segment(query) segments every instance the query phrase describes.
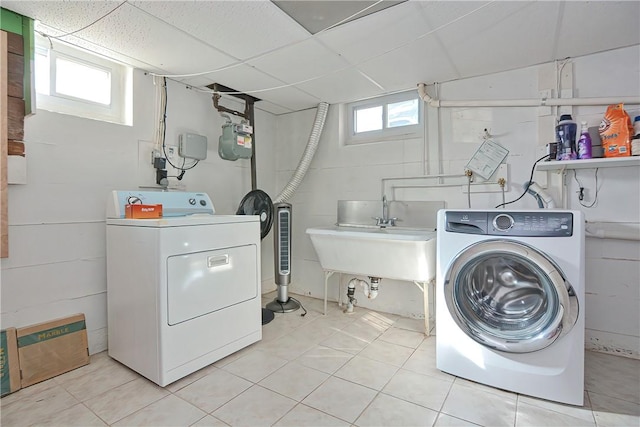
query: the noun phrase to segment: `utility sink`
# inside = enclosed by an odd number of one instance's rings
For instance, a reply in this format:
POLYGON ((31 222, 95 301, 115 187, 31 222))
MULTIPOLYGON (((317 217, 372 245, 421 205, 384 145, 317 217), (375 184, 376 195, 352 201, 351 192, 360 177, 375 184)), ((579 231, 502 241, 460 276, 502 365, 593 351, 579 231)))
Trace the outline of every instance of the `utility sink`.
POLYGON ((309 234, 323 270, 328 271, 425 283, 435 278, 436 250, 436 232, 429 230, 405 229, 397 227, 378 228, 337 226, 309 228, 305 231, 309 234))

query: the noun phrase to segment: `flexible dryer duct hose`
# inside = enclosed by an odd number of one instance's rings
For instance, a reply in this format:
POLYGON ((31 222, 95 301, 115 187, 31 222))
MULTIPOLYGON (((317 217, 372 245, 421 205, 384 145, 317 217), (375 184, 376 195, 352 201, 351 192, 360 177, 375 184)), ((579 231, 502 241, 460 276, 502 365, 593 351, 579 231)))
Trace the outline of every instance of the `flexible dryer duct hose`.
POLYGON ((278 196, 274 199, 274 203, 279 203, 287 201, 294 193, 304 178, 306 174, 317 149, 320 138, 324 125, 329 106, 329 104, 323 102, 318 105, 315 119, 311 133, 306 147, 302 157, 292 177, 288 183, 278 196))

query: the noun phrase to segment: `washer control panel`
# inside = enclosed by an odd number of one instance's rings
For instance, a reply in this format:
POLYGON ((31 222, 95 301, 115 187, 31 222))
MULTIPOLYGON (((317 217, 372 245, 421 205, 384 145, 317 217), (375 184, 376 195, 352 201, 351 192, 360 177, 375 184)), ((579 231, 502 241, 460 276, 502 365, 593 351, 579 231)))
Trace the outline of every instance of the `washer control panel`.
POLYGON ((538 237, 568 237, 573 235, 573 225, 574 217, 571 212, 537 210, 539 211, 492 211, 488 212, 476 211, 446 211, 446 232, 452 232, 470 234, 479 234, 503 236, 538 237))

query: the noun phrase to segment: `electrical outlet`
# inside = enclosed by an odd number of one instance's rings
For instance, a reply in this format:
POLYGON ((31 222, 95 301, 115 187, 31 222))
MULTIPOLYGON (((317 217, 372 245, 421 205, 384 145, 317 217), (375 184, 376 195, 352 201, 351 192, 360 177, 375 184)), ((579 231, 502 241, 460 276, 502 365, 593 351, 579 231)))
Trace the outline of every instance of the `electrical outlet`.
MULTIPOLYGON (((549 106, 541 106, 539 107, 538 108, 538 116, 551 116, 553 113, 553 108, 549 106)), ((547 89, 545 90, 540 90, 539 93, 539 97, 542 99, 551 99, 553 95, 553 90, 551 89, 547 89)))
POLYGON ((177 146, 166 146, 164 150, 162 148, 158 149, 156 145, 151 141, 138 140, 138 166, 137 181, 139 188, 151 188, 156 189, 165 188, 157 184, 156 165, 162 166, 161 163, 156 163, 156 159, 161 159, 166 163, 159 169, 165 169, 169 180, 169 184, 168 188, 186 190, 185 185, 174 178, 181 172, 169 163, 178 164, 177 146), (167 155, 165 158, 164 151, 166 151, 167 155), (172 160, 172 155, 176 158, 172 160), (168 161, 164 160, 167 157, 168 161))
POLYGON ((155 149, 152 149, 151 152, 151 164, 154 165, 155 165, 156 160, 154 159, 158 158, 163 157, 159 151, 155 149))

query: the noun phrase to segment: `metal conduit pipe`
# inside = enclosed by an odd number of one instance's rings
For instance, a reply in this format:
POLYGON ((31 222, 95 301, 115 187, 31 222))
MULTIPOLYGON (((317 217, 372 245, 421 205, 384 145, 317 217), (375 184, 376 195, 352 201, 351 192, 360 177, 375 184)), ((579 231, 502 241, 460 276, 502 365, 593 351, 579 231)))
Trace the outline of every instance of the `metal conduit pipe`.
POLYGON ((640 104, 640 96, 626 96, 614 97, 592 98, 543 98, 521 99, 491 100, 467 100, 445 101, 433 98, 427 94, 425 83, 418 83, 418 93, 421 99, 430 106, 437 108, 466 107, 528 107, 551 106, 587 106, 608 105, 621 103, 635 105, 640 104))
POLYGON ((275 198, 274 203, 279 203, 287 201, 294 193, 302 181, 309 167, 317 149, 324 125, 329 106, 328 103, 323 102, 318 105, 316 115, 310 136, 306 147, 302 157, 291 179, 279 195, 275 198))

